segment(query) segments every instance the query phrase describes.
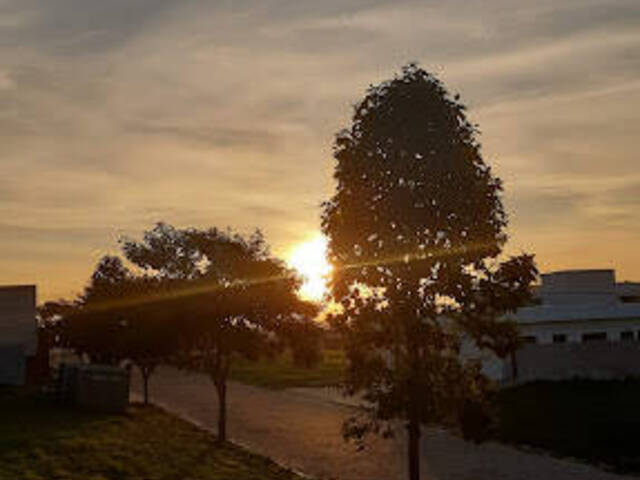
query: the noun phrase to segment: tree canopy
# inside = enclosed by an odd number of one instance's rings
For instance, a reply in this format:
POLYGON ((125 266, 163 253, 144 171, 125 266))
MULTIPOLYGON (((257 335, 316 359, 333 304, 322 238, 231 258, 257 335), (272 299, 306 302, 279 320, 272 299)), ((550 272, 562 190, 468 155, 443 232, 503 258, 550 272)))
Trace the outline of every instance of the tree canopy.
POLYGON ((269 355, 286 343, 293 349, 295 358, 307 358, 316 346, 299 340, 316 330, 312 321, 317 311, 316 306, 300 299, 297 293, 300 283, 299 277, 280 260, 272 256, 261 233, 257 231, 248 236, 217 229, 178 229, 166 224, 160 223, 144 234, 142 241, 123 240, 123 249, 129 260, 146 270, 149 275, 155 275, 171 284, 172 305, 180 319, 177 331, 181 344, 179 351, 181 367, 207 372, 216 387, 219 409, 218 438, 224 442, 226 438, 226 392, 228 375, 234 359, 240 356, 255 360, 261 356, 269 355), (295 353, 303 346, 308 349, 304 355, 295 353))
POLYGON ((362 391, 370 404, 363 417, 347 422, 344 433, 359 438, 369 432, 388 433, 391 419, 406 419, 408 429, 410 478, 419 479, 419 425, 452 418, 470 405, 480 405, 488 384, 477 361, 460 356, 463 340, 474 339, 483 349, 509 346, 514 326, 501 317, 525 301, 537 272, 530 254, 499 261, 506 239, 507 218, 502 202, 502 184, 482 158, 477 129, 467 118, 465 106, 436 77, 411 63, 392 79, 370 87, 355 108, 350 128, 338 132, 334 145, 336 192, 323 206, 322 228, 329 239, 329 258, 335 266, 331 290, 343 309, 331 322, 344 335, 349 363, 346 382, 348 392, 362 391))
POLYGON ((120 257, 107 255, 100 260, 81 296, 74 303, 49 306, 44 312, 60 313, 61 319, 55 329, 62 345, 74 349, 79 355, 87 355, 93 363, 101 363, 115 365, 127 360, 140 369, 143 380, 144 403, 148 403, 148 385, 149 377, 160 363, 169 359, 177 347, 177 339, 175 329, 175 306, 168 286, 156 277, 145 275, 136 275, 127 268, 120 257))

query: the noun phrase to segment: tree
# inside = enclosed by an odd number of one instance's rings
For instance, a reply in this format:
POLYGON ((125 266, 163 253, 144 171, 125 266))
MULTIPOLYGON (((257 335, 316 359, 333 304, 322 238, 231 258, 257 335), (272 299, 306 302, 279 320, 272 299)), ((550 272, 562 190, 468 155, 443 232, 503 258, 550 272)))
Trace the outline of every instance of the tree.
POLYGON ((175 302, 172 296, 171 288, 162 279, 144 275, 130 278, 129 293, 122 306, 125 325, 121 332, 120 345, 120 350, 122 357, 127 359, 140 370, 143 383, 143 401, 146 406, 149 402, 149 381, 151 376, 162 362, 168 362, 176 352, 178 346, 177 337, 179 330, 179 319, 175 311, 175 302))
POLYGON ((168 359, 176 348, 175 329, 171 309, 173 304, 166 285, 159 278, 143 275, 134 275, 117 256, 105 256, 100 260, 83 294, 71 305, 64 304, 49 306, 47 312, 63 312, 59 329, 64 345, 74 349, 76 353, 88 355, 92 362, 117 365, 124 360, 128 360, 139 369, 143 382, 143 402, 148 405, 149 393, 148 389, 150 377, 160 363, 168 359))
MULTIPOLYGON (((279 260, 272 257, 261 233, 257 232, 246 238, 230 231, 186 229, 182 230, 160 222, 151 230, 145 233, 142 242, 124 239, 123 249, 129 259, 141 267, 172 282, 171 294, 176 315, 181 319, 179 334, 181 345, 180 365, 184 368, 205 372, 212 379, 218 398, 218 440, 226 442, 227 394, 227 380, 234 359, 240 356, 253 360, 271 353, 280 347, 282 339, 289 341, 296 352, 301 334, 314 330, 311 320, 317 311, 314 305, 300 300, 296 293, 300 279, 279 260)), ((305 347, 314 348, 306 342, 305 347)), ((297 358, 305 357, 297 353, 297 358)))
POLYGON ((369 406, 343 426, 346 437, 362 440, 367 433, 392 434, 391 421, 398 418, 405 420, 409 441, 408 457, 410 480, 419 480, 420 424, 469 419, 482 410, 484 394, 491 384, 483 376, 478 361, 460 356, 463 341, 475 341, 481 348, 506 348, 513 325, 501 318, 529 298, 529 286, 537 274, 532 255, 521 255, 500 263, 498 259, 505 243, 507 219, 501 200, 502 185, 482 158, 476 127, 470 123, 458 96, 451 96, 439 80, 414 64, 409 64, 393 79, 369 88, 363 100, 355 106, 351 127, 337 134, 334 145, 336 193, 323 207, 322 227, 329 240, 329 257, 335 268, 331 287, 343 310, 330 321, 343 334, 348 361, 345 384, 347 393, 363 392, 369 406))
POLYGON ((75 306, 74 304, 63 299, 56 301, 48 301, 37 307, 36 317, 38 328, 43 335, 48 346, 56 345, 61 342, 61 320, 66 316, 72 312, 75 306))
POLYGON ((83 293, 73 304, 73 308, 69 309, 61 320, 60 331, 63 346, 71 348, 79 355, 87 355, 92 362, 112 365, 116 365, 124 358, 121 346, 122 332, 126 324, 126 312, 124 299, 130 295, 132 274, 124 265, 119 257, 113 256, 104 256, 99 262, 83 293))

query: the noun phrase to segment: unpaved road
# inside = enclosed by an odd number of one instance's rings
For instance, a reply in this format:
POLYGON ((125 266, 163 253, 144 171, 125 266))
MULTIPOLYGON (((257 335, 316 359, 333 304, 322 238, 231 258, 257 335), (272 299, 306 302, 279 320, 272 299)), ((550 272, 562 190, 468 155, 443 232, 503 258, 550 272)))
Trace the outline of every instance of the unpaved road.
MULTIPOLYGON (((335 401, 339 398, 327 391, 299 389, 280 391, 272 391, 237 383, 230 383, 228 393, 228 431, 231 440, 291 468, 320 479, 359 480, 402 480, 406 478, 404 437, 391 440, 374 440, 365 452, 356 452, 355 447, 343 442, 340 431, 341 423, 350 413, 350 408, 335 401)), ((478 446, 467 443, 443 431, 428 428, 422 440, 422 478, 432 480, 570 480, 619 480, 623 478, 579 463, 527 452, 495 443, 488 443, 478 446)), ((215 391, 208 377, 198 374, 188 374, 169 368, 163 368, 152 377, 150 387, 152 401, 169 410, 214 432, 216 428, 216 402, 215 391)), ((134 377, 134 390, 139 391, 139 381, 134 377)))

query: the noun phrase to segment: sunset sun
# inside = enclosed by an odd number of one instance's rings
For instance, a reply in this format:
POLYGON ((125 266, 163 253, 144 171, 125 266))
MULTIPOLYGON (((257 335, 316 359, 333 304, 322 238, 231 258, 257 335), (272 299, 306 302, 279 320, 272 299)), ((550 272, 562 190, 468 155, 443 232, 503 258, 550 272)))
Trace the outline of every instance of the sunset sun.
POLYGON ((324 236, 318 235, 312 239, 298 245, 293 248, 288 257, 288 264, 299 272, 303 279, 303 283, 299 292, 301 297, 308 300, 316 301, 320 301, 327 291, 327 285, 328 277, 331 271, 331 266, 326 259, 327 240, 324 236))

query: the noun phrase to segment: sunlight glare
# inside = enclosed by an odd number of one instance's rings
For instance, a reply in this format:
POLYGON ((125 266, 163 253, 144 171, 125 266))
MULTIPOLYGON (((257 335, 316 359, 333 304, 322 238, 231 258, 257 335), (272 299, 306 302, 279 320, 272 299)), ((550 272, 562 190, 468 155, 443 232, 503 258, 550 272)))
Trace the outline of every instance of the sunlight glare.
POLYGON ((312 239, 296 246, 292 249, 289 255, 288 262, 289 266, 296 269, 303 278, 304 282, 299 291, 300 296, 304 299, 314 301, 321 301, 324 296, 327 292, 327 286, 328 276, 331 271, 331 266, 328 262, 326 257, 327 251, 327 240, 323 235, 318 235, 312 239))

